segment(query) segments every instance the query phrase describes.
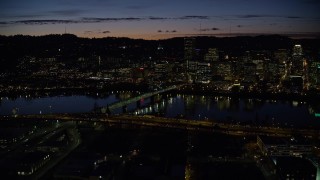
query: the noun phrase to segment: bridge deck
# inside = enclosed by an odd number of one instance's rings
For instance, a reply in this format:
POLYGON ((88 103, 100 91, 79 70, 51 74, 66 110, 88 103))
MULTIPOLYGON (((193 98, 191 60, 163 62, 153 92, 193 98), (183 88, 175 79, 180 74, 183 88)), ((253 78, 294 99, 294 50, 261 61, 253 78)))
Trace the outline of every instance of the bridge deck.
POLYGON ((147 93, 131 98, 127 99, 122 101, 116 102, 105 107, 101 107, 100 110, 101 113, 107 113, 109 107, 109 111, 111 111, 118 108, 125 106, 134 102, 136 102, 142 99, 147 98, 153 96, 157 94, 159 94, 175 89, 179 88, 182 85, 178 86, 174 85, 164 89, 152 92, 147 93))

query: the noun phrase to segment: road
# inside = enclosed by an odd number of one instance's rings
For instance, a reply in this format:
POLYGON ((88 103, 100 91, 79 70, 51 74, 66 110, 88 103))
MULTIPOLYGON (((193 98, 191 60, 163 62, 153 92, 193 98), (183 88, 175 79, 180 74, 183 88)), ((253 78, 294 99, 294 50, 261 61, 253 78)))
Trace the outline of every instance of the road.
POLYGON ((76 128, 72 127, 69 127, 67 130, 69 135, 71 136, 71 141, 67 148, 61 152, 55 157, 53 157, 47 164, 42 167, 34 174, 32 176, 33 179, 38 179, 42 177, 43 177, 43 175, 55 166, 62 160, 66 157, 75 149, 80 145, 81 141, 80 135, 79 134, 76 128))
MULTIPOLYGON (((7 156, 6 157, 10 156, 10 154, 13 154, 21 150, 21 148, 24 149, 27 144, 28 146, 36 139, 40 137, 42 138, 46 136, 50 133, 59 129, 63 124, 54 124, 56 125, 51 125, 47 127, 38 129, 38 130, 33 133, 28 135, 25 137, 20 141, 6 148, 7 152, 1 153, 1 157, 7 156)), ((1 161, 0 159, 0 165, 3 160, 4 162, 4 158, 3 157, 1 161)))
POLYGON ((317 129, 302 129, 294 128, 272 127, 254 126, 233 124, 221 123, 216 122, 208 120, 204 121, 194 120, 190 120, 149 116, 122 115, 109 117, 99 114, 49 114, 47 115, 26 115, 15 117, 0 117, 0 120, 20 119, 29 120, 27 119, 38 120, 42 121, 45 120, 78 121, 85 121, 105 123, 107 125, 122 125, 123 127, 128 126, 135 126, 156 127, 163 128, 184 129, 192 131, 207 131, 216 132, 234 135, 258 135, 281 136, 292 136, 292 134, 299 134, 304 136, 313 137, 320 137, 320 131, 317 129))
MULTIPOLYGON (((28 136, 24 139, 10 147, 8 147, 8 152, 1 154, 0 167, 6 167, 7 163, 15 159, 21 155, 25 152, 31 152, 35 151, 38 146, 43 143, 47 141, 56 135, 64 131, 67 131, 71 138, 70 144, 62 151, 53 155, 53 158, 47 162, 46 162, 44 166, 40 168, 31 175, 24 178, 31 179, 38 179, 44 175, 44 174, 58 163, 77 147, 80 143, 80 136, 76 128, 76 123, 71 121, 64 121, 66 122, 61 122, 53 124, 48 127, 42 129, 28 136)), ((14 178, 16 172, 12 171, 13 174, 14 178)))

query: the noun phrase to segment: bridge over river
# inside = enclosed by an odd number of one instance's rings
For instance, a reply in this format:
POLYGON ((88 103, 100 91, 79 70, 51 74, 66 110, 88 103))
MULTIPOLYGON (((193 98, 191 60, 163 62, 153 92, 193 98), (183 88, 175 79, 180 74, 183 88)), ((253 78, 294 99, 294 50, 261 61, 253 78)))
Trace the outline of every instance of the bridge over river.
POLYGON ((175 85, 168 87, 164 89, 152 92, 145 93, 138 96, 127 99, 117 102, 114 103, 98 109, 97 112, 105 113, 109 113, 118 108, 125 107, 130 104, 135 102, 139 102, 142 99, 148 98, 156 95, 159 94, 170 91, 176 89, 177 89, 184 85, 175 85))

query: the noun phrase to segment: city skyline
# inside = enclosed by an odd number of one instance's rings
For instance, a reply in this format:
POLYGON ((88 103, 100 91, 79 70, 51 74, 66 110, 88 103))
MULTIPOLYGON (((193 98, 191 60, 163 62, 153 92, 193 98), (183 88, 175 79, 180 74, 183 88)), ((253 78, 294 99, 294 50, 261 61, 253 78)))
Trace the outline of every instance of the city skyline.
POLYGON ((65 1, 40 1, 36 0, 26 1, 15 0, 13 1, 0 1, 1 10, 0 17, 0 35, 13 35, 17 34, 30 35, 61 34, 66 32, 74 34, 80 37, 98 38, 103 37, 123 37, 149 39, 162 39, 174 37, 207 35, 224 36, 268 34, 275 34, 288 35, 294 37, 314 37, 319 36, 320 28, 320 18, 318 11, 320 8, 320 2, 315 0, 273 1, 234 0, 222 1, 218 0, 210 1, 206 0, 198 1, 149 1, 139 0, 134 2, 125 0, 120 2, 115 0, 105 1, 98 0, 90 1, 77 1, 73 0, 65 1))

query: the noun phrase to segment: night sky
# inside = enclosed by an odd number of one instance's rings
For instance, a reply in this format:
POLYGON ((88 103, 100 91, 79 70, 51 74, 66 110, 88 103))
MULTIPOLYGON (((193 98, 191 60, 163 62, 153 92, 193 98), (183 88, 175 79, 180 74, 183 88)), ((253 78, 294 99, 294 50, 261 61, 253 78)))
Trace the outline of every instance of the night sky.
POLYGON ((81 37, 105 37, 109 36, 151 39, 158 39, 179 36, 202 35, 213 35, 224 36, 244 34, 301 34, 313 36, 320 33, 320 0, 89 0, 0 0, 0 35, 13 35, 17 34, 32 35, 61 34, 65 32, 75 34, 81 37))

